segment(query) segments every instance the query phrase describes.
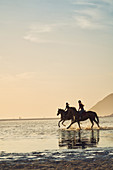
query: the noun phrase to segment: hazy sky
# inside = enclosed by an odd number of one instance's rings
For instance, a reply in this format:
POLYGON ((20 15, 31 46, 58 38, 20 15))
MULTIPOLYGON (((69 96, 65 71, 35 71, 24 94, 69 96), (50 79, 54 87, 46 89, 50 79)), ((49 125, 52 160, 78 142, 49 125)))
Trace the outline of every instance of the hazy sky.
POLYGON ((78 100, 81 99, 85 105, 85 109, 88 109, 109 94, 113 92, 113 0, 37 0, 0 0, 0 118, 37 117, 55 117, 57 112, 57 108, 65 108, 65 102, 69 102, 71 106, 74 106, 78 108, 78 100))

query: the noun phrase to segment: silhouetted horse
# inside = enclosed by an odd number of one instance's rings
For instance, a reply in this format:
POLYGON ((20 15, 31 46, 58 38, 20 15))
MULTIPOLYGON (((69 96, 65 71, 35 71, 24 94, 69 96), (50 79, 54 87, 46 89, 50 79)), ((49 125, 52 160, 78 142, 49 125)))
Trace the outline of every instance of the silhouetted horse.
POLYGON ((69 126, 68 125, 67 129, 70 128, 73 123, 77 122, 79 126, 80 130, 81 129, 80 125, 80 121, 84 121, 88 119, 90 120, 92 124, 91 128, 93 128, 94 122, 96 123, 98 127, 100 127, 99 124, 99 119, 96 112, 90 111, 85 111, 81 114, 75 109, 77 108, 72 108, 68 111, 68 115, 69 114, 75 115, 75 120, 73 120, 69 126))
POLYGON ((93 128, 94 122, 96 123, 98 127, 100 127, 99 124, 99 119, 96 113, 96 112, 91 111, 87 111, 86 113, 86 111, 81 114, 75 109, 77 108, 71 107, 67 110, 69 111, 66 111, 62 109, 58 109, 57 117, 60 113, 61 115, 61 119, 58 124, 59 128, 60 127, 60 123, 62 120, 62 124, 65 126, 63 123, 65 122, 63 121, 70 120, 71 120, 71 124, 67 127, 67 129, 71 127, 71 125, 75 123, 76 121, 78 124, 80 129, 81 129, 80 125, 80 121, 84 121, 88 119, 90 119, 90 120, 92 124, 91 128, 93 128))
POLYGON ((66 126, 63 124, 65 122, 63 121, 70 120, 71 120, 72 123, 75 119, 75 116, 73 114, 75 113, 71 112, 67 113, 69 112, 62 109, 58 109, 57 117, 60 113, 61 114, 61 118, 59 122, 58 123, 59 128, 60 126, 60 121, 61 123, 62 121, 62 125, 66 126))

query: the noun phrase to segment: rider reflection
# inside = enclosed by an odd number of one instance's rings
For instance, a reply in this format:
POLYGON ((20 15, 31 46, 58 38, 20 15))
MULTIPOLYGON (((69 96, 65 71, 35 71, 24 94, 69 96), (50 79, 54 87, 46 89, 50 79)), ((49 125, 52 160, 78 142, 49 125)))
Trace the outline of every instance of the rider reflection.
POLYGON ((97 130, 92 130, 88 132, 88 131, 86 132, 85 130, 85 132, 80 130, 76 131, 71 131, 59 130, 59 147, 65 147, 67 149, 76 149, 80 148, 84 149, 86 148, 97 147, 97 145, 99 141, 99 129, 97 130))

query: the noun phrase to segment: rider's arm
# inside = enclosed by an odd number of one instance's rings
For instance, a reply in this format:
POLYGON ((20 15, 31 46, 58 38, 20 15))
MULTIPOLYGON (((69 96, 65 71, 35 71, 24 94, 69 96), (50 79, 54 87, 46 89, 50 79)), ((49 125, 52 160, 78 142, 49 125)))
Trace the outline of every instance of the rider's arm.
POLYGON ((79 107, 78 112, 80 109, 80 104, 79 107))

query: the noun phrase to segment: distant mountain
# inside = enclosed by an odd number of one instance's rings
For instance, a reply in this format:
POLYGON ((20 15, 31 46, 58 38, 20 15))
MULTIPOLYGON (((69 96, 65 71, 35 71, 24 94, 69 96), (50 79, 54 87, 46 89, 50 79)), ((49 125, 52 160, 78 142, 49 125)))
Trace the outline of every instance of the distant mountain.
POLYGON ((101 116, 113 116, 113 93, 111 93, 111 94, 107 96, 102 100, 100 101, 89 110, 91 110, 97 112, 98 115, 101 116))
POLYGON ((109 114, 111 115, 103 116, 106 117, 113 117, 113 114, 109 114))

